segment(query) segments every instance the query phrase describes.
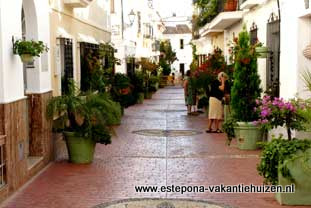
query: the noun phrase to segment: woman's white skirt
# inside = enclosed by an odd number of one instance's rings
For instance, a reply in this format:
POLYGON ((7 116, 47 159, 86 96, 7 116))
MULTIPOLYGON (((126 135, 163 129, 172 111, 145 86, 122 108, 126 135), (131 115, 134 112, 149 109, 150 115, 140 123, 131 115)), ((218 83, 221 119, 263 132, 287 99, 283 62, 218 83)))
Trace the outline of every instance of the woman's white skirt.
POLYGON ((216 119, 220 120, 223 119, 223 112, 224 114, 223 109, 224 111, 223 106, 221 101, 214 97, 210 97, 209 100, 209 111, 208 118, 211 119, 216 119))

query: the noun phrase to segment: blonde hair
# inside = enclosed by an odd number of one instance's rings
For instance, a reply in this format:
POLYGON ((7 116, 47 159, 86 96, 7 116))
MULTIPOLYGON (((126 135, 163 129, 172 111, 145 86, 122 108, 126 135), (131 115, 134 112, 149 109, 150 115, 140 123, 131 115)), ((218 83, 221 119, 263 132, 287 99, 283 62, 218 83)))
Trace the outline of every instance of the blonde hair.
POLYGON ((218 79, 219 81, 221 77, 225 77, 226 81, 228 79, 228 75, 224 72, 220 72, 218 75, 218 79))

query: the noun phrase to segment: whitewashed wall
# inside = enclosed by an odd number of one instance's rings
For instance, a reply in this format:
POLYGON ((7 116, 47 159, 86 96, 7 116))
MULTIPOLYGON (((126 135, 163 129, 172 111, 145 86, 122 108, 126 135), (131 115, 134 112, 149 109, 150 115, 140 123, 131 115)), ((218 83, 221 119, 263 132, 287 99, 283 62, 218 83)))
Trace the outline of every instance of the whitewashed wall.
MULTIPOLYGON (((18 55, 13 55, 12 48, 12 35, 16 38, 21 38, 22 34, 21 18, 22 4, 24 4, 25 13, 27 15, 28 27, 31 23, 34 26, 28 35, 34 39, 39 39, 49 45, 49 12, 48 1, 36 0, 21 0, 9 1, 1 0, 0 3, 0 42, 1 51, 0 66, 0 103, 6 103, 18 100, 24 97, 24 89, 23 66, 18 55)), ((36 68, 34 69, 27 69, 27 80, 30 88, 26 89, 27 93, 39 93, 51 90, 50 71, 49 56, 44 55, 40 58, 36 58, 35 64, 36 68)))
POLYGON ((165 39, 169 39, 171 43, 173 51, 175 51, 178 60, 173 63, 172 65, 172 69, 175 69, 175 75, 177 71, 178 73, 179 71, 181 62, 185 64, 185 72, 190 69, 190 65, 192 61, 192 48, 190 44, 190 43, 192 39, 192 34, 164 34, 163 38, 165 39), (180 49, 180 39, 183 39, 184 41, 184 49, 180 49))

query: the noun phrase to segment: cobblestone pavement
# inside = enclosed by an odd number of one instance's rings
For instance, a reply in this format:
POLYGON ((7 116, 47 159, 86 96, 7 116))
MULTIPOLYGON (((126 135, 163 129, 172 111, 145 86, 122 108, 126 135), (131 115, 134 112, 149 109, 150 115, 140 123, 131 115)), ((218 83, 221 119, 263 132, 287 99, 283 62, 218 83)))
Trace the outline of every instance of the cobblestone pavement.
POLYGON ((46 169, 43 173, 2 205, 7 208, 87 208, 117 200, 133 198, 186 198, 194 200, 206 200, 210 202, 224 204, 233 207, 241 207, 264 208, 281 207, 274 198, 273 194, 209 193, 187 193, 183 194, 177 193, 136 193, 134 187, 138 185, 194 185, 241 184, 262 184, 262 178, 257 174, 256 165, 259 160, 259 151, 239 151, 234 144, 229 147, 225 144, 225 134, 208 134, 204 132, 208 121, 204 115, 196 116, 187 116, 185 110, 183 92, 182 88, 167 88, 159 90, 154 96, 152 100, 145 100, 143 104, 127 108, 121 126, 115 127, 115 134, 111 146, 97 145, 95 159, 91 165, 76 165, 70 164, 65 161, 54 163, 46 169), (169 130, 191 130, 191 132, 184 132, 186 136, 179 131, 166 131, 169 130), (155 129, 163 131, 149 131, 155 129))

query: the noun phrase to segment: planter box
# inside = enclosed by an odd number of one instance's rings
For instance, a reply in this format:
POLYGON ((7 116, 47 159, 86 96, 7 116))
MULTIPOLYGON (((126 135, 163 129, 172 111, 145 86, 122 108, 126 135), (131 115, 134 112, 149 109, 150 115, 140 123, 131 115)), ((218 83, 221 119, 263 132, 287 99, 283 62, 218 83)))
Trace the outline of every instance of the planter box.
POLYGON ((263 136, 262 132, 259 127, 255 126, 251 123, 242 122, 238 122, 238 127, 236 127, 234 128, 235 132, 235 135, 237 139, 238 148, 242 150, 254 150, 258 148, 257 142, 262 141, 263 136))
MULTIPOLYGON (((295 159, 287 160, 282 164, 286 164, 286 165, 290 172, 292 177, 294 178, 295 189, 295 193, 276 193, 275 197, 280 204, 285 205, 311 205, 311 149, 309 149, 304 153, 298 152, 294 158, 295 159)), ((284 187, 292 184, 292 182, 286 178, 282 176, 280 170, 278 174, 279 181, 279 185, 282 185, 284 191, 284 187)))

